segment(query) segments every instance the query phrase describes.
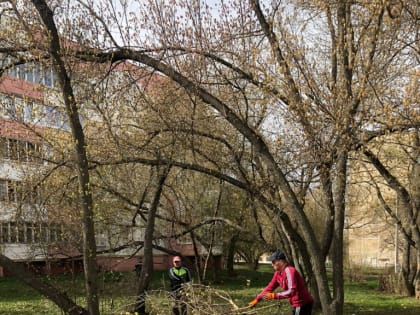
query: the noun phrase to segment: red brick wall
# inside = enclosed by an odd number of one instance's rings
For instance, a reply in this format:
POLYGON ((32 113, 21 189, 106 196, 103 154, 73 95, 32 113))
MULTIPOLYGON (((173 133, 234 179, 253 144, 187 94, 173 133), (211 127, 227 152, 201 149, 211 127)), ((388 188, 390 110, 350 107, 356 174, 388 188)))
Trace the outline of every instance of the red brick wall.
MULTIPOLYGON (((112 257, 106 256, 108 257, 97 257, 97 262, 98 266, 101 271, 135 271, 135 266, 139 261, 139 257, 133 257, 128 259, 121 257, 112 257)), ((153 270, 163 270, 168 269, 171 265, 171 258, 165 255, 159 255, 153 257, 153 265, 154 263, 153 270)), ((141 257, 140 260, 141 263, 141 257)))
POLYGON ((21 95, 42 101, 43 99, 43 88, 38 85, 25 81, 16 78, 8 77, 4 77, 0 82, 0 93, 15 94, 21 95))

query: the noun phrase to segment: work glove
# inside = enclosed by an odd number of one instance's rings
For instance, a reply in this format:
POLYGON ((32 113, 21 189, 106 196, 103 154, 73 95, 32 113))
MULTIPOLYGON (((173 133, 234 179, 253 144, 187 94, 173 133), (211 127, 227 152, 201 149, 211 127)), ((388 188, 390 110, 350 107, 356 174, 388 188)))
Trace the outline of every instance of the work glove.
POLYGON ((265 294, 263 298, 266 300, 274 300, 276 298, 276 294, 274 293, 269 293, 265 294))
POLYGON ((250 307, 254 307, 258 302, 258 300, 256 299, 252 300, 248 305, 250 307))

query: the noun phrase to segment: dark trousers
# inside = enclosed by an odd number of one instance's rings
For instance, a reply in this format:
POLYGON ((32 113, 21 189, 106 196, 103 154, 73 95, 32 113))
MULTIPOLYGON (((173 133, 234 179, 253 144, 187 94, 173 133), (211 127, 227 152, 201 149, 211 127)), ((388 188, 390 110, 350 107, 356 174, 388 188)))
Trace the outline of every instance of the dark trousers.
POLYGON ((172 296, 174 300, 174 304, 172 310, 173 315, 187 315, 187 306, 184 300, 185 298, 182 291, 178 290, 179 291, 172 292, 172 296))
POLYGON ((311 302, 302 306, 293 308, 292 315, 311 315, 312 312, 313 302, 311 302))
POLYGON ((185 304, 186 303, 179 302, 181 303, 176 303, 172 310, 173 314, 174 315, 187 315, 187 308, 185 304))

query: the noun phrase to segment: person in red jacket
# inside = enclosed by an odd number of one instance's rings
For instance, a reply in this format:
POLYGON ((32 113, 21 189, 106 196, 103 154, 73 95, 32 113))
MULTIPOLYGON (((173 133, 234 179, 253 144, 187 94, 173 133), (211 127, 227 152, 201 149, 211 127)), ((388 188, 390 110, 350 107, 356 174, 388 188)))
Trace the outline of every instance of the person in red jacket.
POLYGON ((311 315, 313 303, 313 299, 306 287, 303 278, 297 270, 292 266, 288 264, 285 254, 277 250, 269 259, 270 260, 275 271, 272 279, 266 287, 249 304, 250 307, 254 307, 257 303, 263 299, 269 300, 280 299, 287 299, 293 308, 292 315, 311 315), (278 293, 273 292, 277 287, 281 287, 282 291, 278 293))

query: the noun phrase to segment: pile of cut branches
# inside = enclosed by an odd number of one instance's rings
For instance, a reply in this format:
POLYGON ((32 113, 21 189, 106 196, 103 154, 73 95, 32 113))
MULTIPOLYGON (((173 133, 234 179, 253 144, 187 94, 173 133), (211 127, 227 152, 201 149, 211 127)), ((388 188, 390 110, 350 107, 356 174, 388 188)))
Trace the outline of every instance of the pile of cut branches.
MULTIPOLYGON (((225 291, 212 288, 211 287, 197 284, 183 285, 183 301, 187 306, 188 310, 188 314, 195 315, 254 315, 259 313, 262 308, 267 308, 278 307, 277 303, 258 308, 242 307, 237 306, 231 296, 225 291)), ((148 292, 147 301, 149 311, 151 315, 164 315, 171 314, 171 310, 173 305, 173 300, 169 291, 158 290, 156 291, 148 292)))
MULTIPOLYGON (((272 314, 277 311, 267 309, 280 307, 278 303, 272 303, 252 308, 248 306, 242 307, 237 306, 232 297, 225 291, 198 284, 187 284, 182 287, 182 302, 187 305, 189 315, 243 315, 272 314)), ((172 314, 172 309, 175 303, 170 291, 162 289, 160 290, 151 290, 147 292, 146 301, 146 309, 149 315, 165 315, 172 314)), ((123 307, 111 313, 114 315, 133 315, 129 310, 134 307, 134 303, 123 307)), ((134 301, 136 297, 132 297, 134 301)))

